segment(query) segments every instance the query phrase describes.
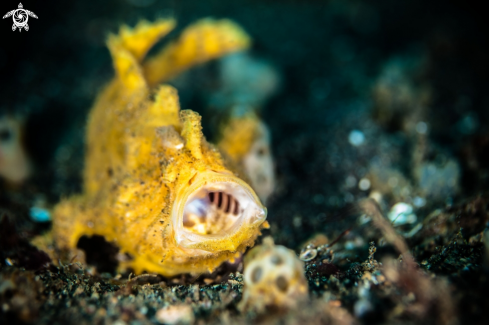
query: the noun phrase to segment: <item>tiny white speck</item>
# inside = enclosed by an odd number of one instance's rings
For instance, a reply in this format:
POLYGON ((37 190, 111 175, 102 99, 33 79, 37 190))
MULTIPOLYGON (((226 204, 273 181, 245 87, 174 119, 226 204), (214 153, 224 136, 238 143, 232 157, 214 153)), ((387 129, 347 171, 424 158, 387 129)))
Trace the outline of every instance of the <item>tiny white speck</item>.
POLYGON ((358 218, 360 219, 358 219, 360 224, 365 224, 371 221, 371 217, 367 216, 369 215, 363 214, 358 218))
POLYGON ((365 136, 364 136, 363 132, 362 132, 358 130, 354 130, 350 132, 348 139, 350 144, 354 146, 359 146, 363 144, 365 140, 365 136))
POLYGON ((346 178, 345 183, 346 187, 349 188, 350 188, 354 187, 357 183, 357 179, 353 176, 350 175, 346 178))
POLYGON ((293 223, 294 227, 297 227, 295 228, 301 227, 302 223, 302 220, 300 216, 295 216, 293 219, 293 223))
POLYGON ((425 122, 421 121, 417 123, 415 129, 416 127, 416 131, 420 134, 426 134, 428 130, 428 126, 425 122))
POLYGON ((369 198, 370 198, 377 202, 377 203, 381 203, 382 201, 382 194, 380 192, 376 191, 372 191, 369 196, 369 198))
POLYGON ((349 250, 353 250, 355 247, 355 245, 353 241, 347 241, 344 246, 345 248, 345 249, 349 250))
POLYGON ((177 144, 175 147, 176 149, 180 149, 183 148, 183 143, 179 143, 181 144, 177 144))
POLYGON ((426 200, 423 198, 416 196, 413 200, 413 204, 417 207, 422 207, 426 204, 426 200))
POLYGON ((362 178, 359 183, 358 185, 359 189, 365 191, 369 189, 371 185, 370 180, 366 178, 362 178))
POLYGON ((413 207, 408 204, 403 202, 399 202, 394 205, 389 212, 388 215, 389 220, 391 220, 395 226, 415 223, 417 219, 416 215, 413 212, 413 207))

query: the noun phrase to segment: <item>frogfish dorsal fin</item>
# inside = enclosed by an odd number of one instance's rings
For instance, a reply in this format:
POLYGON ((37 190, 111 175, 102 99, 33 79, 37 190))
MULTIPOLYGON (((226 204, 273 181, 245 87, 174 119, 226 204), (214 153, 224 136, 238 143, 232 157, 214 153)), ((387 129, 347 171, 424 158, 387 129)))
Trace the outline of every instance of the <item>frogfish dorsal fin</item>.
POLYGON ((203 160, 202 147, 202 140, 203 138, 201 122, 201 116, 197 113, 191 110, 183 110, 180 112, 180 116, 182 127, 181 134, 185 141, 185 146, 190 152, 193 157, 199 160, 203 160))

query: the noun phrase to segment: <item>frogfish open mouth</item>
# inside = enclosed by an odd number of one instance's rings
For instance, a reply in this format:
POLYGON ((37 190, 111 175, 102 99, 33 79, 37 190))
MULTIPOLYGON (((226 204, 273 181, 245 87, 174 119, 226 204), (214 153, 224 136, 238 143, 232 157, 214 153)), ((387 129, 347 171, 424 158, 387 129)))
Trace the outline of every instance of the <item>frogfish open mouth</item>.
POLYGON ((265 220, 267 212, 252 188, 238 174, 233 161, 224 159, 217 148, 206 141, 201 130, 200 115, 190 110, 180 110, 177 92, 173 87, 160 84, 192 66, 234 51, 243 50, 249 46, 250 39, 240 27, 228 20, 204 19, 186 28, 178 39, 149 59, 144 59, 148 50, 174 27, 175 22, 170 19, 153 23, 141 22, 133 29, 123 26, 118 35, 109 36, 108 44, 114 63, 116 76, 100 93, 89 115, 86 142, 87 148, 84 175, 84 193, 63 200, 56 206, 53 215, 53 236, 56 246, 62 250, 75 251, 80 237, 98 235, 117 245, 129 258, 120 262, 120 268, 132 268, 135 273, 154 272, 169 276, 181 273, 201 273, 213 270, 223 262, 238 257, 248 246, 252 246, 261 229, 268 226, 265 220))
POLYGON ((175 232, 177 242, 183 246, 191 246, 193 242, 203 242, 215 239, 220 239, 238 231, 247 223, 262 222, 266 216, 265 210, 261 205, 252 189, 244 182, 236 176, 207 171, 198 174, 195 181, 182 193, 182 197, 178 199, 172 211, 173 223, 176 227, 175 232))

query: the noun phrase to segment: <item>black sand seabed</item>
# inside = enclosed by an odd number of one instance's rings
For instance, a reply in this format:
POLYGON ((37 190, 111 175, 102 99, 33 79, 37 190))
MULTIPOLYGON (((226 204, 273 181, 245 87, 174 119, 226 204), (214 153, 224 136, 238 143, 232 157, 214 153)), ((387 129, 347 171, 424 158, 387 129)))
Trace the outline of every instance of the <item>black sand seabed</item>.
MULTIPOLYGON (((29 1, 22 4, 40 18, 29 20, 30 31, 12 32, 10 19, 2 20, 0 56, 0 114, 19 114, 26 118, 26 147, 35 165, 34 177, 20 189, 12 190, 3 186, 0 193, 0 265, 0 323, 79 324, 141 324, 161 322, 157 312, 170 305, 192 307, 183 311, 182 321, 201 323, 295 323, 319 324, 381 323, 470 324, 485 323, 489 289, 487 252, 483 242, 489 217, 489 122, 487 21, 481 6, 465 1, 151 1, 123 0, 100 2, 29 1), (224 265, 213 275, 167 279, 159 276, 114 278, 112 263, 102 263, 115 249, 107 245, 100 255, 88 254, 89 265, 45 266, 48 258, 27 243, 51 225, 31 222, 28 209, 41 197, 52 205, 61 198, 80 191, 83 165, 83 140, 85 119, 96 93, 113 75, 109 54, 104 45, 105 35, 123 23, 133 25, 141 18, 152 20, 162 16, 175 16, 180 23, 172 38, 187 24, 201 17, 231 18, 243 26, 255 40, 252 53, 273 63, 281 73, 282 87, 262 110, 262 117, 270 127, 278 181, 277 191, 267 204, 271 229, 264 233, 297 252, 317 234, 325 235, 330 242, 349 229, 333 248, 306 263, 311 302, 288 313, 270 310, 267 315, 241 314, 236 307, 242 292, 242 265, 224 265), (381 220, 361 218, 363 198, 381 196, 378 212, 385 217, 395 203, 404 202, 414 207, 418 222, 395 227, 397 238, 381 220), (415 259, 415 265, 396 262, 404 242, 415 259), (353 129, 362 132, 366 140, 356 147, 348 139, 353 129), (370 188, 359 189, 360 179, 369 179, 370 188), (368 258, 372 241, 377 251, 368 258)), ((205 135, 213 139, 212 119, 204 103, 213 71, 212 65, 190 72, 192 77, 178 88, 182 107, 198 111, 203 117, 205 135)), ((7 1, 0 5, 4 13, 17 8, 17 2, 7 1)), ((88 251, 102 242, 80 243, 88 251)))

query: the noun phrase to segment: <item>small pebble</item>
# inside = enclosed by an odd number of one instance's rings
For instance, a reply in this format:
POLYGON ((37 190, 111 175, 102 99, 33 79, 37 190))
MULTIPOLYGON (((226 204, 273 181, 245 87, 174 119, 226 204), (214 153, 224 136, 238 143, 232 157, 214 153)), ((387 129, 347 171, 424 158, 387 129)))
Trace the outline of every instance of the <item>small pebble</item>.
POLYGON ((317 250, 315 249, 308 249, 306 250, 300 254, 299 258, 303 261, 307 262, 308 261, 313 260, 317 255, 317 250))
POLYGON ((346 187, 349 188, 353 188, 357 183, 357 179, 353 176, 350 175, 346 178, 345 183, 346 187))
POLYGON ((403 202, 398 202, 400 203, 397 203, 393 206, 388 214, 388 218, 392 221, 394 225, 398 225, 411 224, 416 222, 417 218, 415 214, 413 212, 413 208, 412 206, 408 204, 403 202))
POLYGON ((36 207, 32 207, 30 210, 30 216, 33 221, 38 222, 47 222, 51 220, 51 216, 48 210, 36 207))
POLYGON ((417 207, 421 207, 425 206, 426 202, 426 200, 425 199, 418 196, 413 199, 413 204, 417 207))
POLYGON ((421 121, 417 123, 415 127, 417 132, 420 134, 426 134, 428 130, 428 126, 425 122, 421 121))
POLYGON ((373 308, 372 304, 367 299, 363 298, 360 298, 354 305, 354 312, 355 316, 361 318, 370 312, 373 308))
POLYGON ((155 315, 156 319, 159 323, 171 325, 176 324, 193 324, 195 317, 192 308, 188 305, 174 305, 176 306, 171 306, 164 308, 158 310, 155 315))
POLYGON ((358 186, 360 190, 366 191, 370 188, 371 184, 369 179, 365 178, 362 178, 359 183, 358 186))
POLYGON ((363 144, 365 140, 365 136, 364 136, 363 132, 362 132, 358 130, 354 130, 350 132, 348 139, 350 144, 354 146, 359 146, 363 144))

